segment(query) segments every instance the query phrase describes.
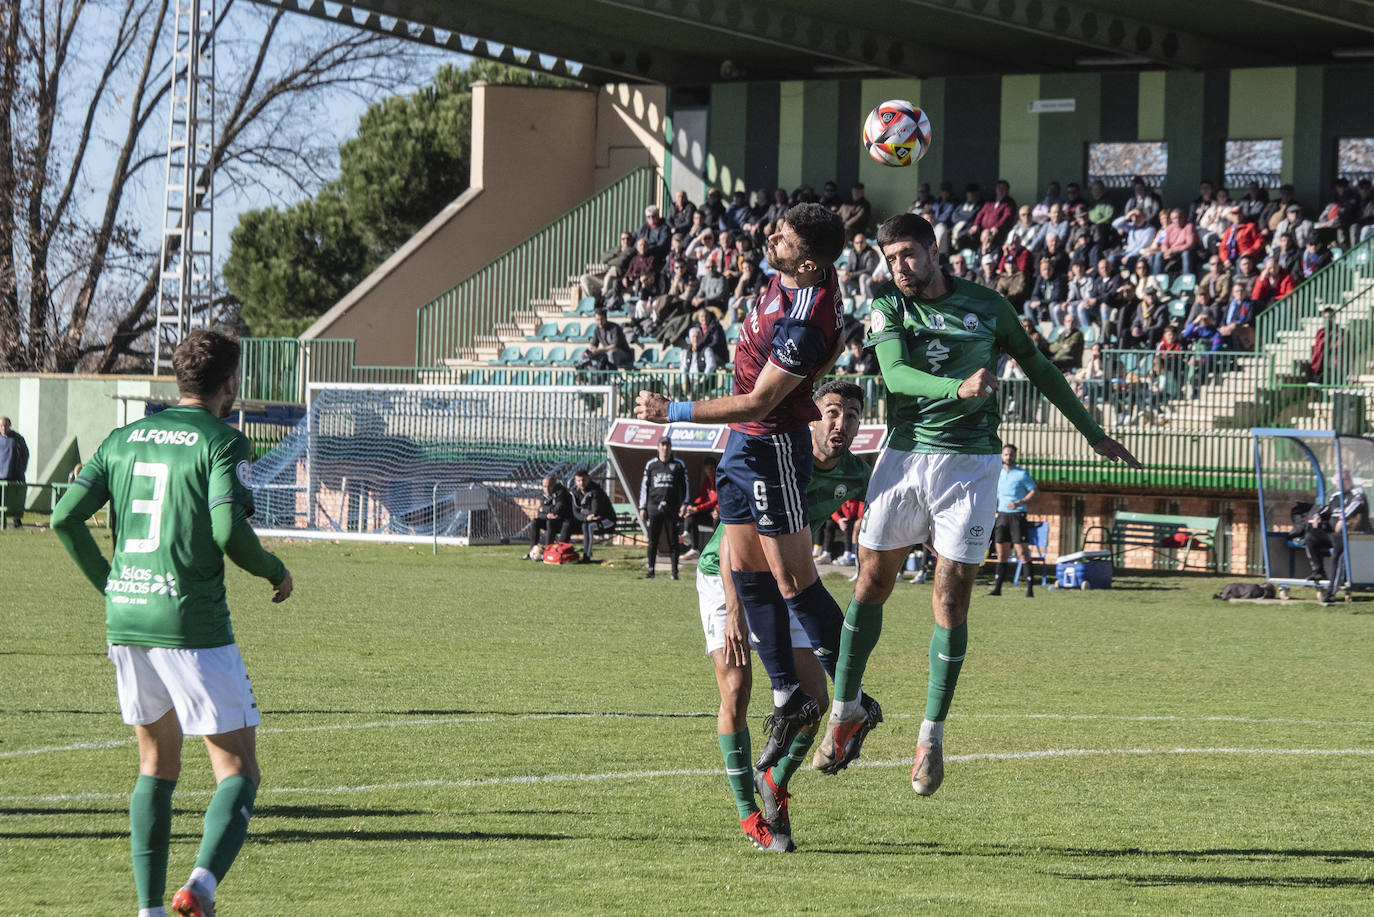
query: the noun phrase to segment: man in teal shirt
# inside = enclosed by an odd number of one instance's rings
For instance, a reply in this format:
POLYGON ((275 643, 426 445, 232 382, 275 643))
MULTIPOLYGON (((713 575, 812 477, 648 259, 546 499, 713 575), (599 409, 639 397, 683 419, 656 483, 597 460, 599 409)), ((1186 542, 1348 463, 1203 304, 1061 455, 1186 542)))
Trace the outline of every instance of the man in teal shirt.
POLYGON ((213 917, 215 892, 243 844, 260 777, 255 750, 255 729, 261 718, 230 624, 224 584, 224 557, 274 585, 273 602, 282 602, 292 594, 292 578, 280 560, 263 549, 248 522, 254 503, 247 482, 251 445, 242 433, 223 423, 238 394, 240 346, 234 338, 214 331, 194 330, 177 348, 172 359, 180 395, 178 405, 114 431, 99 447, 53 512, 52 527, 90 583, 105 596, 108 654, 115 666, 123 720, 134 727, 139 747, 139 774, 130 803, 132 857, 141 917, 162 916, 171 835, 172 795, 179 775, 183 734, 203 735, 217 785, 205 816, 201 847, 189 880, 172 898, 172 911, 184 917, 213 917), (113 561, 106 561, 85 523, 107 501, 114 546, 113 561))
POLYGON ((867 343, 876 350, 888 394, 889 436, 875 466, 860 535, 859 580, 845 620, 835 678, 835 705, 818 756, 828 773, 845 767, 867 720, 859 698, 862 673, 881 632, 882 609, 910 546, 930 542, 938 556, 932 602, 936 626, 929 649, 930 669, 925 717, 918 740, 911 783, 918 794, 931 796, 943 780, 943 728, 967 645, 967 616, 975 575, 985 555, 994 518, 999 449, 996 364, 1002 352, 1013 356, 1029 378, 1074 425, 1098 454, 1139 467, 1134 457, 1094 422, 1057 369, 1041 354, 1019 324, 1017 311, 996 292, 942 273, 933 228, 919 216, 901 213, 880 226, 878 241, 894 280, 876 291, 867 343))
POLYGON ((1029 525, 1027 515, 1027 505, 1038 489, 1029 472, 1016 465, 1018 447, 1006 443, 1001 452, 1002 466, 997 485, 997 509, 992 538, 997 554, 994 584, 988 595, 1000 597, 1002 584, 1008 568, 1013 544, 1021 560, 1026 578, 1026 597, 1033 597, 1034 567, 1028 544, 1029 525))

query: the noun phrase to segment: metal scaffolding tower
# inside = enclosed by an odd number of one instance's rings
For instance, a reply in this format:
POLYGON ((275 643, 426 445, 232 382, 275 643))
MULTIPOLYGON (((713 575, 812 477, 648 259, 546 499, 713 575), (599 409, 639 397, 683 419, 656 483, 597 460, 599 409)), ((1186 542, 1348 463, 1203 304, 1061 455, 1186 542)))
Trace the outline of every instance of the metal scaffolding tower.
POLYGON ((164 215, 154 349, 154 373, 171 372, 171 357, 176 347, 192 328, 209 325, 213 296, 213 171, 210 157, 215 143, 214 108, 214 52, 211 38, 214 20, 214 0, 176 0, 173 57, 173 80, 170 97, 164 215))

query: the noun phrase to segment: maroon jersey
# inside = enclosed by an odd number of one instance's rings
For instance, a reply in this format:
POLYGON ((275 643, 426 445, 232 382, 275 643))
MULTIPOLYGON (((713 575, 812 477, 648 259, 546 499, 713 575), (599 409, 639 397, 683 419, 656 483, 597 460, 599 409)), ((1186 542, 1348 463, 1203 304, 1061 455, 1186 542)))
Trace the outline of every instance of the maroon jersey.
POLYGON ((730 424, 732 430, 751 435, 768 435, 791 432, 821 417, 813 401, 813 389, 817 374, 835 350, 842 326, 842 305, 833 268, 827 268, 821 281, 814 286, 798 289, 783 287, 780 275, 775 274, 756 299, 754 308, 746 319, 736 348, 734 394, 752 392, 765 363, 803 380, 761 421, 730 424))

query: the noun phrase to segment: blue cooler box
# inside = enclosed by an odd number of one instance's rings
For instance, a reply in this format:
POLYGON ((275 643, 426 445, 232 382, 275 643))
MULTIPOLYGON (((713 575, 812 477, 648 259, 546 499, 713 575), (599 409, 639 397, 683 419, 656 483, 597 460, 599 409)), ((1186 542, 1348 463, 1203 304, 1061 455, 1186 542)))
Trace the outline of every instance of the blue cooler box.
POLYGON ((1094 550, 1062 555, 1056 561, 1056 587, 1066 589, 1110 589, 1112 585, 1112 575, 1111 552, 1107 550, 1094 550))

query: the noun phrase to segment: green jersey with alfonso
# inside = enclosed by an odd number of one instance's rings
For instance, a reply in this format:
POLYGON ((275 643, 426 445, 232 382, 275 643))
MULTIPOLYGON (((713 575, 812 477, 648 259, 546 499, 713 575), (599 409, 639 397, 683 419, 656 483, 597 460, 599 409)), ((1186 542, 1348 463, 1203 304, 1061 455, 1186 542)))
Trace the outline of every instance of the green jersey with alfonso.
POLYGON ((174 406, 112 432, 85 465, 75 483, 95 497, 108 499, 114 552, 105 586, 107 639, 112 644, 181 648, 207 648, 234 643, 225 592, 223 554, 212 534, 211 510, 222 503, 238 504, 251 516, 254 502, 246 481, 251 453, 248 438, 199 406, 174 406))
POLYGON ((961 383, 982 368, 995 375, 1000 354, 1006 353, 1015 359, 1038 389, 1094 444, 1106 437, 1073 393, 1062 373, 1040 353, 1022 327, 1018 313, 999 293, 974 283, 946 276, 950 290, 943 296, 927 302, 905 295, 890 281, 878 289, 873 302, 865 345, 876 350, 888 393, 888 446, 899 450, 926 453, 998 454, 1002 446, 997 431, 1001 413, 997 397, 961 399, 956 396, 961 383))

